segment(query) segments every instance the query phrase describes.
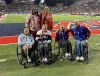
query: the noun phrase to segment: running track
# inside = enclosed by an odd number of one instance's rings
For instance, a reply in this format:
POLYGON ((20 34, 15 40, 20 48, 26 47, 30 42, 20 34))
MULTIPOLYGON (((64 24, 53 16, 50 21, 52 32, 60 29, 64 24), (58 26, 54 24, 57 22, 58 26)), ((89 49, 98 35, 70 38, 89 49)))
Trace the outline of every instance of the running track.
MULTIPOLYGON (((24 24, 25 23, 13 23, 11 24, 0 24, 0 45, 10 44, 14 44, 17 43, 18 39, 18 35, 23 32, 24 24)), ((94 34, 100 34, 100 22, 98 21, 88 21, 84 22, 85 21, 81 22, 80 23, 80 24, 85 25, 89 28, 90 28, 90 29, 93 35, 94 34)), ((60 24, 64 24, 66 28, 67 26, 67 28, 74 27, 72 26, 74 25, 69 22, 60 22, 58 23, 53 23, 56 25, 53 26, 52 37, 54 38, 55 37, 55 33, 57 29, 58 29, 60 24)))

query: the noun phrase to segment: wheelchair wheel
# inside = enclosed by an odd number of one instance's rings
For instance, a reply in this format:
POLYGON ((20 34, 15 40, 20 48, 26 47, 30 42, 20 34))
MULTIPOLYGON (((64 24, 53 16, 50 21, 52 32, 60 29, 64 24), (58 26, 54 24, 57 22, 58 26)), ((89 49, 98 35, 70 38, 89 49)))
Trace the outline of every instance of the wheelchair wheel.
POLYGON ((16 54, 17 56, 17 62, 20 64, 22 64, 23 60, 22 50, 20 46, 17 46, 16 54))
POLYGON ((73 53, 75 57, 77 53, 76 49, 76 46, 74 46, 74 51, 73 49, 74 52, 73 53))
POLYGON ((85 52, 84 56, 85 54, 85 60, 88 60, 88 48, 87 46, 84 50, 84 54, 85 52))

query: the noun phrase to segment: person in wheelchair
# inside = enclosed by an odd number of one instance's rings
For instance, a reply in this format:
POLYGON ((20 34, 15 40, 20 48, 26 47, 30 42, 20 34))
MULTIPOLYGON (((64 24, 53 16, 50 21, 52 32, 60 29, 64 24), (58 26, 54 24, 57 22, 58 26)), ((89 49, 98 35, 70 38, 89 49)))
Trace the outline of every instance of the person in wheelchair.
POLYGON ((71 45, 71 42, 68 40, 69 37, 68 34, 71 31, 68 29, 65 28, 64 25, 61 24, 58 31, 56 32, 56 36, 55 36, 55 42, 57 42, 56 44, 58 44, 58 53, 57 56, 61 55, 61 61, 63 61, 65 59, 63 58, 65 55, 67 57, 72 55, 72 45, 71 45), (60 51, 60 48, 62 48, 63 51, 60 51), (65 49, 65 51, 64 50, 65 49), (60 54, 60 53, 62 53, 60 54), (64 54, 66 54, 64 55, 64 54), (62 54, 62 55, 61 54, 62 54), (63 56, 63 57, 62 56, 63 56))
POLYGON ((29 50, 32 49, 32 48, 34 44, 35 43, 34 38, 32 35, 32 34, 29 33, 29 28, 27 27, 24 28, 24 33, 21 33, 18 38, 18 44, 21 48, 22 46, 22 49, 26 55, 27 57, 27 61, 30 62, 31 62, 31 59, 29 57, 29 50))
POLYGON ((47 31, 47 25, 45 23, 42 27, 42 29, 37 32, 36 42, 37 40, 38 42, 38 46, 40 53, 40 61, 46 62, 50 61, 48 60, 52 58, 52 53, 51 55, 52 49, 51 44, 52 40, 51 33, 48 29, 47 31), (49 57, 49 55, 50 55, 50 56, 49 57))
POLYGON ((72 32, 71 30, 73 36, 75 40, 76 52, 77 55, 76 58, 77 61, 84 61, 85 59, 85 55, 84 50, 87 45, 88 41, 89 37, 90 39, 91 31, 89 30, 90 29, 85 26, 79 24, 78 20, 74 20, 74 24, 75 26, 71 28, 72 32))

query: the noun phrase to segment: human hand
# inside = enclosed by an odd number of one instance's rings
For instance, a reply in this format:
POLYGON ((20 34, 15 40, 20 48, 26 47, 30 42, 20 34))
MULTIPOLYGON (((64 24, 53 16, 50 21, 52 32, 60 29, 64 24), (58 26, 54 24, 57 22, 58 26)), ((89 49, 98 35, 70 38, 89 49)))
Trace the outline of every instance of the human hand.
POLYGON ((86 43, 88 43, 88 40, 86 38, 86 43))
POLYGON ((48 40, 48 43, 51 43, 51 40, 48 40))

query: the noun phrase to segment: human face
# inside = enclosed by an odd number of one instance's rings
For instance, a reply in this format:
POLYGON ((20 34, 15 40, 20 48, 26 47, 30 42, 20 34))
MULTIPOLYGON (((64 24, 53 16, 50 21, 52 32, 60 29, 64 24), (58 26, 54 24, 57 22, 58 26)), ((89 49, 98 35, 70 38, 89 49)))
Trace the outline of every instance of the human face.
POLYGON ((32 10, 32 15, 38 14, 38 10, 37 7, 34 7, 32 10))
POLYGON ((79 25, 78 21, 74 21, 74 24, 77 29, 79 26, 79 25))
POLYGON ((24 28, 24 34, 29 34, 29 28, 24 28))
POLYGON ((47 27, 45 26, 43 26, 42 29, 43 32, 47 31, 47 27))
POLYGON ((62 25, 60 25, 60 31, 63 31, 64 30, 64 26, 62 25))
POLYGON ((45 6, 44 9, 45 12, 48 12, 49 10, 48 6, 45 6))

